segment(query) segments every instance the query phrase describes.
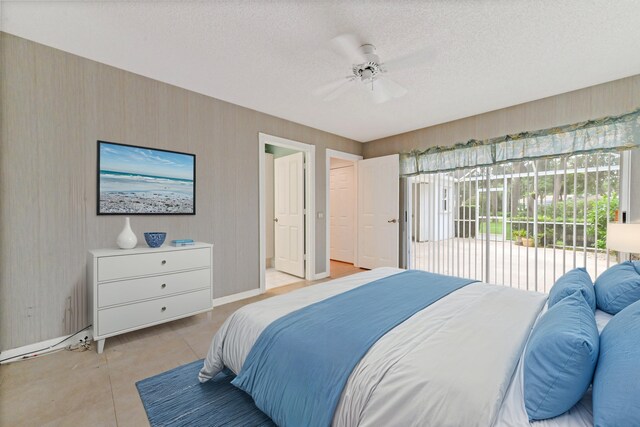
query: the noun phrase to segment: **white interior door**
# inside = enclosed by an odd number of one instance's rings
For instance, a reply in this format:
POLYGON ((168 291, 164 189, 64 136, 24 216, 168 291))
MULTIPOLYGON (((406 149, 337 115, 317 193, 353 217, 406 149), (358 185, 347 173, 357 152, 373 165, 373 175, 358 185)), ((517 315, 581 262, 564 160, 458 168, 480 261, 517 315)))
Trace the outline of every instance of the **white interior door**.
POLYGON ((305 266, 304 261, 304 173, 304 153, 298 153, 274 159, 275 233, 275 269, 300 277, 304 277, 305 266))
POLYGON ((358 224, 358 266, 369 269, 386 266, 398 267, 399 261, 399 155, 392 155, 359 161, 357 170, 358 224))
POLYGON ((330 173, 330 258, 334 260, 351 263, 354 263, 355 211, 355 186, 354 165, 332 169, 330 173))

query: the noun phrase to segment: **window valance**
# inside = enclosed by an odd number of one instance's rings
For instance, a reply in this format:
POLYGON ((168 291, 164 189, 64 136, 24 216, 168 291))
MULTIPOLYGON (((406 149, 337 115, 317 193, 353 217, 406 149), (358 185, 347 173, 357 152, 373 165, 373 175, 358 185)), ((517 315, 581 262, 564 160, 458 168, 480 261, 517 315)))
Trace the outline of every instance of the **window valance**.
POLYGON ((433 147, 423 151, 417 151, 400 154, 400 175, 407 176, 498 164, 507 162, 554 157, 572 154, 632 149, 640 146, 640 108, 630 113, 553 128, 483 140, 472 140, 449 147, 433 147))

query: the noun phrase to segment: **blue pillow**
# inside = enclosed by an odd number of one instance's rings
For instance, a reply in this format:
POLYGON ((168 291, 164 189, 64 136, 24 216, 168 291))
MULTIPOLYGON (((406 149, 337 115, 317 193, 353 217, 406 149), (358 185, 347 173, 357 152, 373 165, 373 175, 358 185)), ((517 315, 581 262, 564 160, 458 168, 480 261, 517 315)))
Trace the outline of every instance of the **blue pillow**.
POLYGON ((636 270, 635 264, 629 261, 625 261, 606 270, 598 277, 595 283, 595 290, 597 303, 597 307, 601 310, 614 315, 636 301, 640 300, 640 264, 636 270))
POLYGON ((640 426, 640 300, 629 306, 613 317, 604 329, 600 338, 601 349, 593 384, 593 403, 594 425, 603 427, 610 426, 640 426))
POLYGON ((530 420, 541 420, 556 417, 571 409, 582 397, 589 387, 597 362, 599 347, 599 337, 594 314, 579 290, 552 306, 538 321, 531 335, 524 357, 524 393, 525 407, 530 420))
POLYGON ((562 275, 554 284, 549 294, 548 304, 548 308, 550 308, 557 303, 566 297, 572 294, 576 291, 580 291, 588 304, 594 313, 596 309, 596 296, 593 283, 589 274, 585 268, 576 268, 562 275))

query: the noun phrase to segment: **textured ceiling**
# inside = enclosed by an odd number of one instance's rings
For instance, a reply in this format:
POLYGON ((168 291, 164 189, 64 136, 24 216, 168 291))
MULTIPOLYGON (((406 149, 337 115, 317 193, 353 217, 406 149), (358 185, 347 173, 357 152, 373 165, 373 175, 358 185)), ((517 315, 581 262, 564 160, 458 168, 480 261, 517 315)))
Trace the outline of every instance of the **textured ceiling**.
POLYGON ((597 84, 640 73, 640 0, 472 1, 324 1, 114 2, 3 1, 0 5, 2 29, 8 33, 217 98, 360 141, 368 141, 597 84), (324 102, 310 93, 316 87, 349 74, 349 65, 330 49, 329 39, 346 32, 358 34, 363 41, 375 44, 382 61, 428 48, 436 53, 430 64, 388 75, 410 91, 404 97, 379 105, 372 104, 364 92, 354 91, 335 101, 324 102))

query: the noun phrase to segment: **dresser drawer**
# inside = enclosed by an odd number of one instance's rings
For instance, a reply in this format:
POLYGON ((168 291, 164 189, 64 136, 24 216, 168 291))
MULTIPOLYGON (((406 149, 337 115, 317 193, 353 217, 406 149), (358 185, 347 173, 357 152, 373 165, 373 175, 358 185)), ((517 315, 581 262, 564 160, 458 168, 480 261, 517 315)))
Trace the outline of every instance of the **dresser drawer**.
POLYGON ((98 332, 99 336, 115 333, 122 330, 135 328, 149 324, 168 320, 211 308, 212 304, 211 294, 209 289, 184 294, 116 307, 103 309, 98 311, 98 332))
POLYGON ((211 284, 211 269, 203 269, 142 278, 119 281, 100 283, 98 287, 98 302, 99 308, 120 304, 159 297, 206 288, 209 289, 211 284))
POLYGON ((196 249, 165 251, 161 252, 129 255, 102 257, 98 258, 97 273, 98 282, 105 281, 123 279, 139 276, 144 276, 205 267, 209 267, 211 263, 211 253, 209 248, 200 248, 196 249))

